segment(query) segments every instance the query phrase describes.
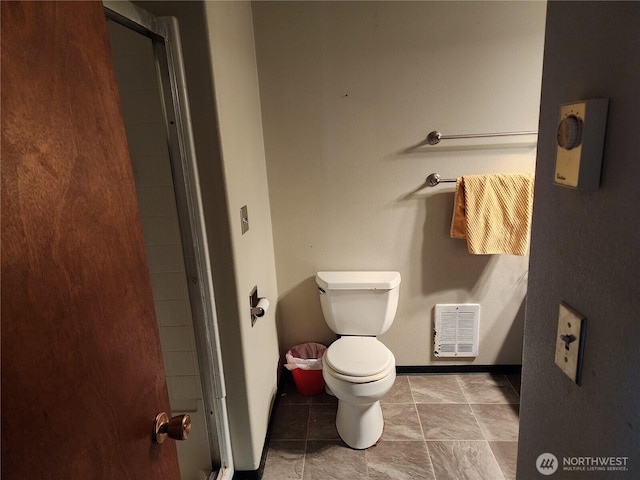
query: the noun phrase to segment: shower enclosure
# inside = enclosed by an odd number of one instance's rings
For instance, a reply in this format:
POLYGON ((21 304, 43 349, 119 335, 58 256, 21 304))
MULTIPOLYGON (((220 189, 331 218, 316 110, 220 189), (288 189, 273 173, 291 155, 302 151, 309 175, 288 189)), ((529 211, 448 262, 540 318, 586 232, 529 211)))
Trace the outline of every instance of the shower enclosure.
POLYGON ((104 1, 104 5, 133 171, 158 322, 172 411, 172 415, 190 414, 193 426, 189 439, 177 445, 182 480, 224 480, 234 476, 226 408, 224 381, 206 239, 201 210, 201 203, 183 70, 177 21, 169 17, 157 18, 133 3, 104 1))

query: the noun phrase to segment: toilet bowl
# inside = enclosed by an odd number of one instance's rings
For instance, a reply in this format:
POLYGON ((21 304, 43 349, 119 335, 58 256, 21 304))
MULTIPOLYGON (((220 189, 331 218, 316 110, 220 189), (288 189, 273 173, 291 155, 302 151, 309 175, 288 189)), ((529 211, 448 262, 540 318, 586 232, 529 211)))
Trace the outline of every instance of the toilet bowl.
POLYGON ((336 417, 336 426, 340 436, 346 444, 355 449, 364 449, 376 444, 385 426, 379 401, 392 387, 396 377, 394 354, 375 337, 389 329, 394 319, 398 302, 398 290, 401 279, 398 272, 375 271, 371 272, 318 272, 316 276, 322 311, 328 326, 341 337, 328 347, 323 357, 323 377, 327 386, 338 399, 338 409, 336 417))
POLYGON ((328 387, 339 400, 336 418, 336 427, 340 436, 347 445, 355 449, 365 449, 375 444, 382 434, 384 422, 379 401, 392 387, 396 377, 394 356, 385 346, 374 337, 345 336, 332 344, 323 356, 323 377, 328 387))

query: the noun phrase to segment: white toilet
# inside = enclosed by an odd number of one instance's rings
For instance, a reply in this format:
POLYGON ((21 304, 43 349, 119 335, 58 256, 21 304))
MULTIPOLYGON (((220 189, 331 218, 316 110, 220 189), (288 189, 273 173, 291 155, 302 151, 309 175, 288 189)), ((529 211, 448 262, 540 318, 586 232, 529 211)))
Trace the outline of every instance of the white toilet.
POLYGON ((365 449, 375 444, 382 434, 384 423, 379 401, 391 388, 395 380, 395 359, 391 351, 375 337, 390 329, 397 309, 401 278, 400 273, 387 271, 359 272, 334 272, 318 272, 316 276, 322 311, 326 322, 331 329, 342 337, 329 346, 323 357, 323 376, 326 384, 339 401, 336 422, 338 433, 345 443, 354 449, 365 449))

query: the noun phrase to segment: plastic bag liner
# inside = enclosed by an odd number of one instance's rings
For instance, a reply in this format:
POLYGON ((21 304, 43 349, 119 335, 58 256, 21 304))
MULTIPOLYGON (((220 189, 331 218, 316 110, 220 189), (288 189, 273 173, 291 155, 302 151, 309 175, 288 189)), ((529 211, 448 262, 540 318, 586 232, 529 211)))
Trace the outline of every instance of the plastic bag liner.
POLYGON ((322 357, 326 349, 326 346, 313 342, 293 346, 286 354, 286 362, 285 367, 289 370, 299 369, 306 370, 322 370, 322 357))

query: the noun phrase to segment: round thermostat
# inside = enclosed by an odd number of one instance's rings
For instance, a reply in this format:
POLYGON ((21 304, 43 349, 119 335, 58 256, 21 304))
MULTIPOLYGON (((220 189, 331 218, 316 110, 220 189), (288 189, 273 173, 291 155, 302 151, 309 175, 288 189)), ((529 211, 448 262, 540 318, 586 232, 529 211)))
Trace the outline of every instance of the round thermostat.
POLYGON ((569 150, 581 145, 582 127, 582 121, 577 115, 569 115, 560 122, 557 131, 557 141, 559 146, 569 150))

